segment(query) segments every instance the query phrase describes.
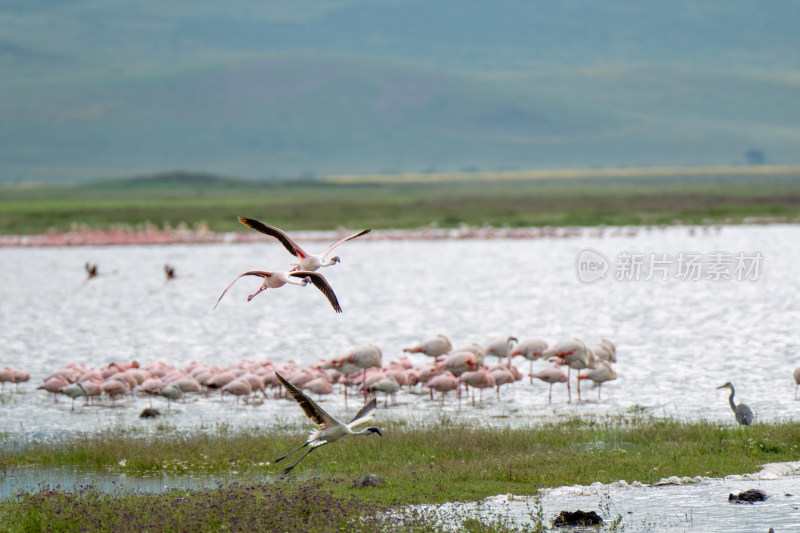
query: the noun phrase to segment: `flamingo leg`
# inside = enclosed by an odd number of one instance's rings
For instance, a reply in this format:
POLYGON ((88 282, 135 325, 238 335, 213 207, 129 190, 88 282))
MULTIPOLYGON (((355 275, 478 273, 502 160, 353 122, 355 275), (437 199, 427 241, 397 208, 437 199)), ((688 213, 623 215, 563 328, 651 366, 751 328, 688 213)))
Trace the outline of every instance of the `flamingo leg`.
POLYGON ((570 384, 571 378, 571 367, 568 366, 568 377, 567 381, 568 393, 568 403, 571 403, 571 382, 570 384))
POLYGON ((262 285, 256 292, 248 296, 247 300, 248 302, 250 301, 261 292, 267 289, 268 288, 266 285, 262 285))
POLYGON ((293 464, 287 468, 283 471, 282 476, 286 476, 294 467, 308 455, 315 450, 318 446, 310 448, 305 454, 304 454, 293 464))
POLYGON ((552 388, 553 384, 551 382, 550 384, 549 395, 549 399, 548 403, 551 404, 552 402, 552 388))

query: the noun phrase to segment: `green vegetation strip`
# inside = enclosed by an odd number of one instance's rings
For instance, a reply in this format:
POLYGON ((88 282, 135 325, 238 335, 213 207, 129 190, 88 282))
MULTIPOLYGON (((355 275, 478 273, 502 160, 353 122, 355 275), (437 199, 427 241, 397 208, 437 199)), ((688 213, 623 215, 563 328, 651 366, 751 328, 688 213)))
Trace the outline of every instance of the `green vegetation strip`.
POLYGON ((307 523, 323 523, 330 506, 352 509, 338 518, 346 522, 353 519, 353 513, 370 514, 383 508, 406 504, 477 500, 496 494, 533 495, 539 488, 622 480, 652 483, 668 476, 720 476, 757 471, 763 463, 800 460, 800 422, 788 422, 741 427, 711 423, 611 418, 599 422, 580 419, 521 428, 493 428, 456 425, 444 418, 436 424, 411 426, 398 422, 382 424, 384 437, 354 438, 319 448, 292 472, 299 477, 279 480, 280 467, 268 463, 305 439, 305 432, 269 429, 200 431, 188 433, 166 430, 163 435, 112 434, 90 435, 20 447, 5 445, 0 453, 0 469, 23 465, 43 468, 68 466, 82 469, 123 471, 132 476, 164 471, 239 480, 234 486, 208 491, 177 491, 160 495, 110 496, 90 491, 76 495, 55 491, 18 497, 16 503, 0 502, 0 529, 15 531, 34 530, 11 527, 17 521, 31 520, 40 525, 66 511, 94 506, 101 510, 116 506, 139 512, 138 524, 153 520, 147 513, 166 513, 164 505, 185 517, 204 505, 219 505, 209 529, 217 529, 242 509, 225 509, 220 500, 244 498, 264 515, 280 514, 290 521, 284 530, 302 530, 307 523), (351 489, 353 479, 370 473, 385 479, 385 485, 367 489, 351 489))
POLYGON ((376 229, 414 228, 435 224, 441 227, 455 227, 460 224, 522 227, 537 226, 647 225, 670 224, 675 218, 690 224, 728 221, 737 224, 747 217, 781 218, 790 221, 800 219, 800 173, 759 172, 744 173, 741 168, 735 173, 686 175, 679 173, 654 176, 621 171, 621 177, 607 176, 540 179, 481 179, 465 174, 460 181, 451 175, 447 181, 410 182, 393 180, 334 183, 323 180, 273 181, 258 182, 184 174, 59 186, 0 186, 0 234, 36 234, 51 230, 66 231, 78 223, 97 230, 118 227, 141 228, 146 220, 157 226, 206 226, 214 232, 247 231, 236 221, 238 215, 262 219, 287 230, 326 230, 369 227, 376 229))

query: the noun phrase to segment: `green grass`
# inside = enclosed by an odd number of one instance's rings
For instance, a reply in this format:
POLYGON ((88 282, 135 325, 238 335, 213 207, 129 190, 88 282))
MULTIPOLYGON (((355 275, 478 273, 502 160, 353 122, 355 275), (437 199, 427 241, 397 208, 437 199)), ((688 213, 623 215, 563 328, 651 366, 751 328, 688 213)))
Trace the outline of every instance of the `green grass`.
MULTIPOLYGON (((18 497, 15 502, 0 502, 0 531, 38 531, 45 525, 56 530, 73 530, 88 515, 93 521, 87 526, 91 531, 134 530, 133 526, 177 530, 186 519, 190 530, 247 529, 297 531, 348 530, 358 517, 358 531, 431 530, 430 516, 414 515, 402 525, 387 519, 387 511, 400 505, 479 500, 494 494, 535 495, 539 488, 622 480, 652 483, 668 476, 722 476, 756 471, 765 463, 800 459, 800 422, 785 422, 742 427, 712 423, 634 418, 579 419, 528 427, 474 427, 452 424, 444 417, 438 424, 410 426, 399 422, 381 424, 385 436, 354 438, 323 447, 308 456, 287 479, 278 479, 283 466, 265 464, 304 440, 306 431, 288 428, 229 431, 223 425, 210 432, 177 433, 166 428, 160 437, 124 433, 91 435, 13 449, 6 445, 0 452, 0 470, 19 465, 42 468, 68 466, 81 469, 125 471, 128 475, 167 471, 235 480, 231 485, 212 490, 176 491, 158 495, 104 495, 94 491, 43 491, 18 497), (353 490, 352 480, 369 473, 386 479, 384 486, 353 490)), ((504 531, 510 528, 501 523, 486 524, 464 517, 471 531, 504 531)), ((537 521, 531 529, 547 526, 537 521)))
MULTIPOLYGON (((469 501, 500 493, 531 494, 541 487, 623 480, 650 483, 667 476, 720 476, 757 470, 762 463, 800 459, 800 423, 784 423, 743 428, 726 425, 653 420, 633 422, 614 418, 599 423, 580 419, 531 427, 490 429, 451 424, 445 419, 435 426, 407 426, 398 422, 384 425, 384 437, 354 438, 324 447, 308 456, 294 472, 301 478, 312 474, 327 480, 349 479, 369 473, 384 477, 389 483, 371 492, 370 497, 392 502, 413 503, 433 503, 454 500, 469 501)), ((267 463, 303 441, 307 432, 257 429, 246 432, 193 432, 188 434, 168 432, 163 436, 143 438, 135 435, 92 435, 33 445, 22 450, 0 452, 0 468, 23 465, 123 470, 132 474, 159 471, 214 474, 236 472, 239 476, 277 474, 283 469, 267 463)))
POLYGON ((792 220, 800 218, 800 175, 790 174, 637 176, 622 173, 623 177, 507 179, 477 180, 467 175, 422 183, 388 179, 384 183, 370 180, 340 183, 322 180, 258 182, 182 174, 75 185, 12 187, 0 187, 0 234, 33 234, 54 230, 66 231, 77 223, 100 229, 117 226, 142 227, 146 220, 158 226, 184 223, 191 227, 206 225, 214 232, 247 231, 237 221, 238 214, 263 219, 288 230, 355 228, 412 228, 436 224, 442 227, 454 227, 460 224, 524 227, 529 226, 566 226, 670 224, 675 218, 691 224, 726 221, 740 222, 746 217, 776 217, 792 220))

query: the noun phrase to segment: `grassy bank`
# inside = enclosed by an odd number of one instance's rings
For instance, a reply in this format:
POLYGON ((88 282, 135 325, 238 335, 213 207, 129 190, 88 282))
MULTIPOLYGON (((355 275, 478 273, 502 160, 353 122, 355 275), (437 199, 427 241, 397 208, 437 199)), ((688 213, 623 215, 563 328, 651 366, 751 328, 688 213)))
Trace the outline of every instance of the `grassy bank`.
POLYGON ((786 173, 749 174, 721 169, 717 173, 692 175, 681 172, 641 175, 622 169, 616 175, 610 172, 562 177, 536 174, 528 180, 514 173, 491 176, 447 175, 447 179, 413 180, 402 179, 316 180, 256 182, 183 174, 75 185, 0 187, 0 234, 38 234, 52 229, 66 231, 76 222, 100 229, 121 225, 135 227, 149 221, 158 226, 184 223, 193 228, 201 223, 218 232, 246 230, 235 220, 238 214, 264 219, 289 230, 298 230, 372 227, 376 229, 422 227, 433 223, 445 228, 459 225, 564 226, 670 224, 675 218, 690 223, 731 220, 734 224, 747 217, 778 217, 790 220, 800 218, 800 174, 786 173))
MULTIPOLYGON (((20 465, 40 467, 70 466, 92 470, 109 469, 134 475, 156 471, 180 472, 226 479, 235 471, 237 483, 214 490, 178 491, 155 495, 110 496, 90 489, 76 492, 46 491, 20 496, 13 502, 0 502, 0 531, 76 530, 86 526, 90 531, 165 530, 213 531, 231 529, 297 531, 352 530, 356 531, 429 530, 429 517, 419 514, 400 524, 386 518, 388 509, 404 504, 478 500, 496 494, 533 495, 542 487, 622 480, 650 483, 669 476, 720 476, 757 471, 763 463, 800 460, 800 423, 761 424, 748 428, 708 423, 610 419, 601 422, 578 419, 528 428, 491 428, 451 425, 445 418, 438 425, 409 427, 401 423, 383 424, 384 437, 354 438, 324 447, 309 456, 295 470, 296 478, 279 479, 281 468, 267 463, 304 440, 305 432, 290 430, 218 431, 189 433, 166 432, 162 437, 120 434, 92 435, 12 449, 6 445, 0 455, 0 469, 20 465), (385 478, 384 486, 352 489, 353 480, 368 473, 385 478)), ((501 523, 490 527, 468 522, 473 531, 504 530, 501 523)))
MULTIPOLYGON (((448 424, 447 419, 435 427, 407 427, 397 423, 384 425, 384 437, 354 438, 321 448, 303 461, 294 472, 300 479, 318 475, 333 491, 340 492, 340 482, 370 473, 387 479, 386 485, 366 493, 364 497, 400 503, 434 503, 454 500, 469 501, 500 493, 531 494, 541 487, 622 480, 650 483, 669 476, 718 476, 756 471, 762 463, 800 460, 800 423, 793 422, 742 428, 726 425, 664 421, 625 422, 615 419, 600 423, 578 420, 525 428, 479 428, 448 424)), ((145 438, 127 435, 85 436, 57 442, 37 444, 14 451, 5 448, 0 454, 0 469, 22 464, 43 467, 69 466, 91 469, 111 469, 132 474, 161 471, 215 475, 236 472, 241 476, 277 476, 283 468, 268 463, 304 440, 306 432, 264 430, 244 432, 201 432, 145 438)))

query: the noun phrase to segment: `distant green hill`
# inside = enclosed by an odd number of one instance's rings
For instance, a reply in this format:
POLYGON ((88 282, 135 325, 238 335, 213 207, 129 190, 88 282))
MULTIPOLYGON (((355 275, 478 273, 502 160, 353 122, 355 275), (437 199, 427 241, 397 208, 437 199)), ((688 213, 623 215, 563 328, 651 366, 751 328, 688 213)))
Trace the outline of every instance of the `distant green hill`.
POLYGON ((786 0, 761 4, 740 0, 613 1, 387 2, 266 2, 224 4, 203 0, 154 4, 8 0, 0 6, 0 182, 69 181, 160 173, 178 168, 251 178, 304 177, 332 174, 499 170, 577 167, 730 164, 744 163, 747 151, 762 154, 767 163, 800 164, 800 99, 796 98, 800 59, 800 4, 786 0))

